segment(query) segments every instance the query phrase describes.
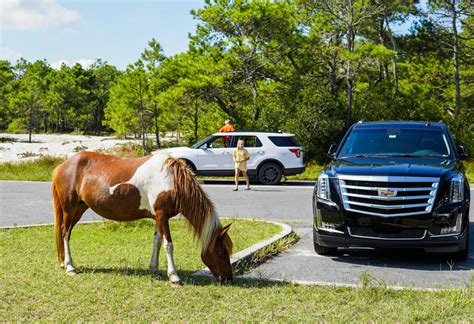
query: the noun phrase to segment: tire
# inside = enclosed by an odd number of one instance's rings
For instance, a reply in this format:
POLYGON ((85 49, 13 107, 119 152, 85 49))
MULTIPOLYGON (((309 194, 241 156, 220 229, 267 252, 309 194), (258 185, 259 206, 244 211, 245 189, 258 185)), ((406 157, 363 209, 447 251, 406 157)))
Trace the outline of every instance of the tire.
POLYGON ((277 164, 272 162, 267 162, 269 163, 266 163, 259 169, 258 174, 258 178, 260 182, 261 183, 265 185, 275 185, 280 183, 282 176, 282 171, 281 167, 277 164))
POLYGON ((190 161, 185 159, 182 159, 186 164, 192 171, 196 176, 196 168, 194 164, 190 161))
POLYGON ((316 235, 316 231, 313 226, 313 243, 315 252, 320 255, 336 255, 338 254, 338 250, 337 247, 325 247, 318 244, 317 245, 316 235))
POLYGON ((458 252, 454 255, 454 259, 458 261, 467 261, 469 257, 469 223, 468 226, 467 231, 465 239, 465 244, 464 249, 458 252))

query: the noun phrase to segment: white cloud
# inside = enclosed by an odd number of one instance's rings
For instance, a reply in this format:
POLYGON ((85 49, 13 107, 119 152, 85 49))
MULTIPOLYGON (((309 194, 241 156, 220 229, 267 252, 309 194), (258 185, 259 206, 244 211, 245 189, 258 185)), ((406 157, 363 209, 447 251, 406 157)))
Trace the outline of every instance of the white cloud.
POLYGON ((5 30, 33 31, 45 29, 52 27, 66 25, 79 21, 80 17, 79 12, 71 10, 69 10, 58 4, 56 0, 1 0, 0 3, 1 16, 0 23, 0 29, 5 30))
POLYGON ((13 50, 9 48, 3 47, 1 47, 0 50, 0 60, 5 60, 9 61, 13 64, 15 64, 18 59, 20 59, 23 55, 20 53, 13 50))
POLYGON ((86 69, 96 61, 92 59, 88 59, 82 58, 71 63, 70 61, 66 60, 60 60, 56 62, 51 64, 51 67, 57 70, 64 64, 70 67, 74 66, 77 62, 78 63, 85 69, 86 69))
POLYGON ((69 66, 69 61, 65 60, 61 60, 51 64, 51 67, 54 69, 59 70, 62 65, 64 64, 68 66, 69 66))
POLYGON ((81 66, 85 69, 86 69, 90 66, 95 62, 95 60, 82 58, 80 59, 79 59, 73 64, 77 63, 81 64, 81 66))

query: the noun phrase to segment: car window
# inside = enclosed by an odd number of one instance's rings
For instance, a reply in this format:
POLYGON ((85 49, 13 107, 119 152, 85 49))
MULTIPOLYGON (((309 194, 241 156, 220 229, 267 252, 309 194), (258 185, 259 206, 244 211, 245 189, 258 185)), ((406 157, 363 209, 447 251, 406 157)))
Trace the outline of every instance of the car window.
POLYGON ((228 145, 227 136, 217 136, 212 140, 208 142, 208 148, 223 148, 228 147, 228 145))
POLYGON ((437 157, 444 158, 452 155, 450 146, 447 141, 445 134, 439 130, 424 129, 404 128, 369 128, 365 129, 354 129, 350 134, 340 153, 341 156, 370 155, 387 155, 391 156, 404 155, 410 155, 424 157, 437 157))
POLYGON ((191 146, 191 148, 195 148, 196 149, 201 148, 201 146, 209 141, 212 137, 213 136, 209 136, 204 139, 199 141, 198 142, 191 146))
POLYGON ((239 136, 237 139, 232 142, 232 147, 236 147, 237 145, 238 140, 244 140, 244 146, 247 147, 262 147, 262 143, 261 142, 257 136, 239 136))
POLYGON ((279 147, 291 147, 300 146, 294 137, 290 136, 269 136, 269 138, 273 143, 274 144, 279 147))

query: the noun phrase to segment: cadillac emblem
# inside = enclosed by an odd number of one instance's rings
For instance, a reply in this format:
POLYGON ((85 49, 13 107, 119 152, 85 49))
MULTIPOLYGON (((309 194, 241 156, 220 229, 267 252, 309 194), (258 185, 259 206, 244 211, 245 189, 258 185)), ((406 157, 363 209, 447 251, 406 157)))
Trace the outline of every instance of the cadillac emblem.
POLYGON ((383 197, 393 197, 397 195, 397 190, 393 189, 378 189, 378 196, 383 197))

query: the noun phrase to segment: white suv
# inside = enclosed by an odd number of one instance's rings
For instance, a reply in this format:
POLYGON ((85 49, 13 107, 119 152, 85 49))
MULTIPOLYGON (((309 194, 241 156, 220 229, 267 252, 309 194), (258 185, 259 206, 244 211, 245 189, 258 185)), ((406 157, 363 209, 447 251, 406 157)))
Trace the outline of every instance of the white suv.
POLYGON ((230 132, 226 133, 216 133, 202 140, 190 147, 178 147, 166 149, 172 156, 183 160, 192 168, 197 175, 220 176, 227 176, 234 175, 234 167, 235 163, 232 156, 233 149, 235 150, 238 140, 241 139, 245 141, 245 147, 250 154, 250 159, 247 164, 249 177, 257 177, 262 184, 279 184, 282 176, 294 175, 304 172, 305 169, 303 161, 303 150, 296 141, 293 134, 274 132, 230 132))

